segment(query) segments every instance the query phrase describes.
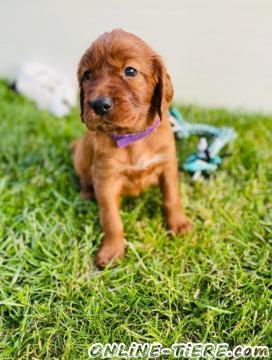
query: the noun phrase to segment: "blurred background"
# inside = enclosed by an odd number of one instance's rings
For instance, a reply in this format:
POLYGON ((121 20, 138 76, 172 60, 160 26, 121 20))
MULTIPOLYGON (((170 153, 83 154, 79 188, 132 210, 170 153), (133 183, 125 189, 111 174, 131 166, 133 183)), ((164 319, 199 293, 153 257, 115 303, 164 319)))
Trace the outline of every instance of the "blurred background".
POLYGON ((76 84, 76 72, 77 64, 82 53, 98 35, 114 28, 121 28, 139 35, 164 57, 175 86, 175 101, 182 103, 196 103, 206 106, 221 106, 252 111, 272 112, 272 0, 139 0, 135 1, 115 0, 79 0, 75 1, 69 0, 48 1, 34 0, 18 1, 12 0, 6 1, 0 0, 0 78, 13 79, 17 66, 27 61, 35 61, 52 66, 64 74, 76 84))

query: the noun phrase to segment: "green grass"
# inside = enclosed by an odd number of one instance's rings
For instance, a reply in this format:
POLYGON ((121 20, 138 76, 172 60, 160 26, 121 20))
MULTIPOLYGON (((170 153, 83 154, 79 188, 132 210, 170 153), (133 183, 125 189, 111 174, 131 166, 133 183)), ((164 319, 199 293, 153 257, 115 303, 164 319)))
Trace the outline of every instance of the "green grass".
MULTIPOLYGON (((175 342, 226 342, 230 344, 271 345, 271 276, 272 202, 272 117, 262 115, 237 113, 221 110, 207 110, 194 106, 183 107, 183 114, 190 121, 232 126, 238 131, 238 138, 227 150, 232 154, 224 160, 223 166, 216 176, 194 184, 188 175, 182 174, 181 188, 186 210, 195 225, 192 235, 168 237, 161 209, 161 197, 158 188, 150 189, 137 199, 124 199, 121 214, 125 225, 128 247, 125 259, 115 268, 98 271, 92 263, 102 235, 98 219, 97 203, 81 201, 68 147, 70 142, 84 131, 76 108, 70 116, 60 119, 37 110, 33 104, 9 90, 4 82, 0 82, 0 220, 0 359, 88 359, 87 350, 94 342, 123 342, 127 344, 133 341, 148 342, 158 341, 168 346, 175 342)), ((179 148, 181 158, 187 157, 190 141, 185 141, 179 148)))

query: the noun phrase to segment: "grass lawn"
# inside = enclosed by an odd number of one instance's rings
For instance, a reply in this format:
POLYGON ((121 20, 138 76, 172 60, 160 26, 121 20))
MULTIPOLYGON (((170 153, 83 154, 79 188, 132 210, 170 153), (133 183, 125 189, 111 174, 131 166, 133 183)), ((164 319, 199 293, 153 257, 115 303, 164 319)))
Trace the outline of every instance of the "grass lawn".
MULTIPOLYGON (((33 104, 9 90, 4 82, 0 82, 0 220, 0 359, 88 359, 87 349, 95 342, 160 342, 166 347, 175 342, 226 342, 233 346, 242 344, 257 345, 271 345, 271 290, 272 200, 272 117, 205 109, 194 106, 182 107, 183 115, 190 121, 232 126, 238 131, 238 137, 228 149, 230 153, 216 177, 193 184, 188 174, 182 174, 181 190, 187 212, 196 227, 190 235, 169 237, 165 228, 161 207, 161 196, 158 188, 151 189, 136 199, 124 199, 121 214, 125 225, 128 247, 125 259, 115 268, 98 271, 92 263, 102 236, 98 218, 97 203, 80 201, 77 179, 72 167, 69 142, 85 131, 76 108, 71 115, 60 119, 37 110, 33 104)), ((186 141, 179 146, 179 156, 184 159, 189 152, 190 142, 186 141)))

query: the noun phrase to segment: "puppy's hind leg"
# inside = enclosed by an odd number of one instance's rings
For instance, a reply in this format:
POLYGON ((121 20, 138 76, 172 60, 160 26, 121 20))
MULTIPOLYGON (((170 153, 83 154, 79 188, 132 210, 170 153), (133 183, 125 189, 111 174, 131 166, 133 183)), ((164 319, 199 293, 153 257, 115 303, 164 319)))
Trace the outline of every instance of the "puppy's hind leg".
POLYGON ((80 196, 82 200, 95 200, 95 194, 94 189, 92 184, 88 179, 87 182, 84 178, 84 181, 81 177, 80 180, 80 196))
POLYGON ((73 141, 70 146, 73 156, 73 161, 75 170, 80 179, 80 195, 81 199, 86 200, 95 200, 95 195, 93 185, 90 173, 91 163, 90 158, 84 158, 84 138, 80 138, 80 139, 73 141))

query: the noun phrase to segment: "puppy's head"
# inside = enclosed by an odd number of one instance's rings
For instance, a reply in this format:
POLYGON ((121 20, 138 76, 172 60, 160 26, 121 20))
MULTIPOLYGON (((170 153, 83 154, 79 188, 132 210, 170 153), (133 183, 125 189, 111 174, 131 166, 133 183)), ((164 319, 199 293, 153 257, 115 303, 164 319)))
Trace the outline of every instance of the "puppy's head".
POLYGON ((115 30, 99 37, 86 51, 79 62, 78 77, 80 87, 81 119, 90 130, 99 130, 109 133, 134 133, 144 130, 153 123, 156 116, 162 117, 163 113, 168 109, 173 95, 173 89, 171 81, 164 64, 161 59, 149 46, 136 36, 121 30, 115 30))

